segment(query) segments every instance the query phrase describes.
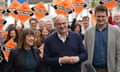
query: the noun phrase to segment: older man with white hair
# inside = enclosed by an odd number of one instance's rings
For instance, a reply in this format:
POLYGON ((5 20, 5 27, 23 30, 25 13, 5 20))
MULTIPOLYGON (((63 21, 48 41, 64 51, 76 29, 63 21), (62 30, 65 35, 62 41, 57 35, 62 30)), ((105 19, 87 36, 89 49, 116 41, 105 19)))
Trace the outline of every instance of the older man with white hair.
POLYGON ((81 63, 87 59, 87 53, 82 43, 82 39, 80 35, 74 32, 70 31, 69 32, 68 25, 67 17, 63 15, 57 15, 55 19, 54 20, 54 25, 56 29, 56 32, 53 33, 46 38, 45 42, 44 55, 43 59, 45 63, 46 63, 50 66, 51 70, 51 72, 80 72, 81 70, 80 65, 81 67, 81 63))

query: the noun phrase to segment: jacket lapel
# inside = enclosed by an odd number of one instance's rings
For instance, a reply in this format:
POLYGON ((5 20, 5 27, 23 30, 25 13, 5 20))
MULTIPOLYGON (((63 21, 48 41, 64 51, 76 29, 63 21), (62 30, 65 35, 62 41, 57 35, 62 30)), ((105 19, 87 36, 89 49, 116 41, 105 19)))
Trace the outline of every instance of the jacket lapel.
MULTIPOLYGON (((108 34, 107 47, 107 64, 108 68, 111 68, 108 66, 110 66, 109 63, 110 49, 111 47, 110 48, 111 44, 110 46, 111 43, 109 42, 113 41, 111 39, 113 35, 111 34, 113 34, 111 30, 111 26, 109 24, 108 27, 108 34)), ((111 69, 108 69, 109 70, 111 69)))
POLYGON ((34 57, 37 63, 39 63, 39 58, 37 54, 38 54, 37 50, 33 49, 33 51, 34 57))
POLYGON ((94 52, 94 48, 95 40, 95 33, 96 29, 95 31, 96 27, 95 25, 91 30, 90 34, 91 32, 91 39, 90 37, 91 41, 91 48, 90 49, 92 50, 89 50, 90 52, 89 51, 90 55, 90 63, 92 64, 94 52))

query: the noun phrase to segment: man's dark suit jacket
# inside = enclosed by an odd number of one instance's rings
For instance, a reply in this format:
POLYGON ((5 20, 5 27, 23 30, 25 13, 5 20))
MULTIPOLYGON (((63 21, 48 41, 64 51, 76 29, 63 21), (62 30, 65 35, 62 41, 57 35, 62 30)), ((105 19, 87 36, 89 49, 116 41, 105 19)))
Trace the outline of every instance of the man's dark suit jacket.
POLYGON ((81 62, 85 61, 87 58, 87 53, 83 46, 81 36, 78 34, 74 32, 70 31, 68 32, 68 36, 65 42, 63 43, 59 38, 57 32, 55 32, 52 34, 47 37, 49 38, 46 38, 45 42, 44 57, 44 59, 43 57, 45 63, 46 63, 50 66, 51 70, 51 72, 80 72, 80 70, 81 62), (59 62, 59 57, 63 57, 64 56, 78 56, 80 60, 78 63, 74 64, 64 64, 60 65, 59 62))
MULTIPOLYGON (((15 49, 11 50, 10 54, 9 59, 6 70, 8 70, 5 72, 24 72, 25 68, 25 63, 26 65, 25 60, 25 50, 23 49, 15 49)), ((40 53, 39 49, 32 49, 33 53, 33 54, 38 65, 36 69, 36 72, 42 72, 43 71, 41 57, 40 59, 39 53, 40 53)))

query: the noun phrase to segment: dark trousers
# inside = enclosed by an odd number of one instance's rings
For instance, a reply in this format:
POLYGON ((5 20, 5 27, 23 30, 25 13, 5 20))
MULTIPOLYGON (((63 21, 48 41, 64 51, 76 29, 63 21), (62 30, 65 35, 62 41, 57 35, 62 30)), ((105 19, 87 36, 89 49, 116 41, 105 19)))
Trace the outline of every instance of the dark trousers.
MULTIPOLYGON (((7 62, 4 57, 3 52, 0 51, 0 56, 2 56, 3 59, 1 63, 0 61, 0 72, 5 72, 6 68, 6 64, 7 62)), ((0 58, 0 59, 1 59, 2 58, 0 58)))
POLYGON ((0 64, 0 72, 5 72, 6 68, 5 65, 0 64))
POLYGON ((107 70, 107 66, 101 66, 103 67, 95 66, 94 67, 96 71, 97 72, 109 72, 107 70))

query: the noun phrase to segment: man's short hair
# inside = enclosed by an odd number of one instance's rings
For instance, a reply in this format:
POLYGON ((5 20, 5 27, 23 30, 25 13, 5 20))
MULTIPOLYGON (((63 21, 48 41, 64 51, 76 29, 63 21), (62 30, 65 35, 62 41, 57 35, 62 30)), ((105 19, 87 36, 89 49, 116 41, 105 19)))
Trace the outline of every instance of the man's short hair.
POLYGON ((33 21, 36 21, 37 24, 38 20, 35 18, 30 18, 29 21, 30 24, 32 20, 33 21))
POLYGON ((98 5, 95 9, 95 15, 96 13, 96 12, 101 11, 102 12, 106 12, 107 17, 108 15, 108 11, 106 7, 102 5, 98 5))
POLYGON ((88 16, 84 16, 83 15, 82 20, 87 19, 89 20, 89 17, 88 16))

